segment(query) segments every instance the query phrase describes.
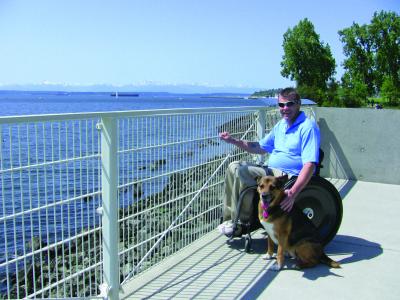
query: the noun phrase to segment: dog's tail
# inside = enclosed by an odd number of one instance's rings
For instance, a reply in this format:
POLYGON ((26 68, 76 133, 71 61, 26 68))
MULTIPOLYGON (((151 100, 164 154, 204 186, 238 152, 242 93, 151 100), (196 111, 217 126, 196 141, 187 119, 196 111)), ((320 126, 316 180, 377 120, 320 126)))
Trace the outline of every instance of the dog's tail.
POLYGON ((324 252, 321 257, 320 262, 325 264, 333 268, 341 268, 340 264, 337 262, 328 257, 324 252))

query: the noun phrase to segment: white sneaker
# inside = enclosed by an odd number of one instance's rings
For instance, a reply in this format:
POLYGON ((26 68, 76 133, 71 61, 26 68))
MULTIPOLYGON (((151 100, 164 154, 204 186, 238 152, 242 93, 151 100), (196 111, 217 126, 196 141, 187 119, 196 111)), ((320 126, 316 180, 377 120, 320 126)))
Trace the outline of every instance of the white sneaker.
POLYGON ((220 233, 225 235, 227 236, 231 236, 233 232, 232 223, 228 222, 225 222, 221 224, 218 227, 218 229, 220 233))

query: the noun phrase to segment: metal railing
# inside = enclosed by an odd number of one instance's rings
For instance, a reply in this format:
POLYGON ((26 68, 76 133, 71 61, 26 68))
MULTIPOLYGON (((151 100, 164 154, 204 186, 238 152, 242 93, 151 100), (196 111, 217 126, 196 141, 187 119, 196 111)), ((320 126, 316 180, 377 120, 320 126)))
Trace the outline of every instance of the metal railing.
POLYGON ((100 216, 96 212, 96 208, 101 206, 100 165, 100 134, 96 127, 98 118, 81 116, 77 119, 66 116, 54 116, 50 119, 44 116, 11 118, 1 118, 0 131, 0 237, 0 289, 2 298, 49 297, 66 297, 73 295, 97 294, 97 283, 102 281, 102 255, 101 248, 97 247, 102 241, 100 216))
POLYGON ((261 136, 279 120, 278 111, 259 107, 166 110, 4 117, 0 117, 0 237, 0 298, 42 298, 101 297, 118 298, 119 287, 140 272, 159 262, 215 228, 220 221, 223 190, 224 170, 231 161, 240 159, 249 160, 253 157, 219 140, 218 133, 225 130, 237 137, 254 140, 261 136))

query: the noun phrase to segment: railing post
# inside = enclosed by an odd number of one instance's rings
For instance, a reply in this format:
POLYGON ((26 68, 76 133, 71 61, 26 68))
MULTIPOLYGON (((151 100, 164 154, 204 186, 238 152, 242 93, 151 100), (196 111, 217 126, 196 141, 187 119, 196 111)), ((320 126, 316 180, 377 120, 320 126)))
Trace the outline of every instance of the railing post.
MULTIPOLYGON (((257 136, 258 140, 260 140, 265 136, 266 118, 266 111, 263 109, 259 109, 261 110, 258 110, 257 129, 257 136)), ((263 155, 258 155, 257 159, 257 163, 259 164, 263 164, 265 159, 265 156, 263 155)))
POLYGON ((119 267, 118 246, 119 242, 118 219, 118 211, 117 188, 118 180, 117 137, 117 119, 110 117, 103 117, 100 125, 101 133, 101 155, 102 177, 102 225, 103 247, 103 287, 102 296, 112 300, 119 299, 119 267))

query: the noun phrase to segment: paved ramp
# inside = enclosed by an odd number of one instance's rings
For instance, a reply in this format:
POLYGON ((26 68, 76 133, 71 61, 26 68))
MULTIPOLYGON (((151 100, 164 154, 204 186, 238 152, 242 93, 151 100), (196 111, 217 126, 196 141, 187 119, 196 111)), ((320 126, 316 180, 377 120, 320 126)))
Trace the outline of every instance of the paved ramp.
POLYGON ((266 242, 263 230, 253 233, 253 253, 243 252, 244 240, 238 239, 229 243, 226 237, 221 235, 215 230, 162 263, 139 275, 125 285, 120 295, 121 299, 273 299, 280 300, 287 299, 306 300, 329 299, 400 299, 400 271, 400 186, 375 183, 334 181, 343 196, 344 213, 342 224, 337 236, 326 248, 327 254, 342 264, 342 269, 330 269, 323 264, 314 268, 298 271, 290 268, 294 261, 288 260, 286 268, 278 273, 269 269, 274 261, 265 261, 260 257, 265 253, 266 242))

